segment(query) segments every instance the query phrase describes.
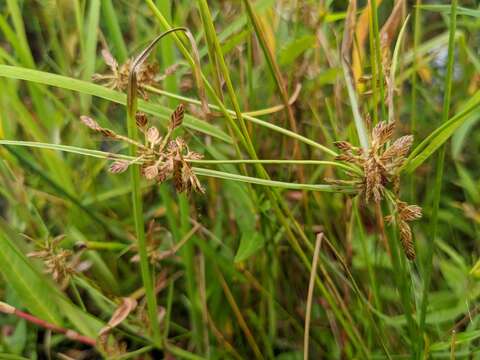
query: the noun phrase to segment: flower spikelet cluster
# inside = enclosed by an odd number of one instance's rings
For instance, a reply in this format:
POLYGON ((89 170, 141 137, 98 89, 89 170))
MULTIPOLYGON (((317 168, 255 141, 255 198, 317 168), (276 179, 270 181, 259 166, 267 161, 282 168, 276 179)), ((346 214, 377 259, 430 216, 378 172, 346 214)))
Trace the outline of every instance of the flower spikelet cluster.
POLYGON ((64 236, 59 236, 46 242, 39 250, 28 253, 28 257, 38 258, 38 259, 42 260, 45 266, 45 272, 51 275, 54 280, 60 283, 67 282, 70 277, 75 271, 71 263, 71 258, 73 254, 70 250, 64 249, 59 246, 60 241, 63 240, 64 236))
POLYGON ((408 222, 421 218, 421 208, 416 205, 409 205, 398 198, 400 182, 399 173, 406 160, 413 141, 413 135, 405 135, 392 142, 393 133, 395 126, 395 122, 379 122, 372 130, 368 149, 362 149, 344 141, 339 141, 334 144, 342 152, 335 159, 352 164, 362 169, 359 173, 349 173, 351 180, 334 180, 335 183, 347 183, 356 186, 358 192, 364 199, 366 203, 373 201, 378 204, 386 197, 386 193, 389 189, 393 195, 389 198, 393 203, 397 217, 390 215, 386 217, 390 224, 396 218, 399 229, 401 241, 406 255, 409 259, 413 260, 415 256, 411 229, 408 222))
MULTIPOLYGON (((102 49, 102 55, 106 64, 110 68, 110 72, 105 74, 94 74, 92 78, 95 81, 100 82, 107 87, 121 91, 127 90, 128 84, 128 80, 131 67, 133 60, 129 59, 123 64, 119 65, 117 61, 107 49, 102 49)), ((164 74, 159 74, 159 68, 157 63, 144 63, 140 64, 137 70, 137 76, 138 90, 143 98, 147 99, 148 97, 143 87, 145 86, 152 85, 156 82, 161 80, 175 72, 178 66, 177 64, 167 69, 164 74)))
MULTIPOLYGON (((109 170, 112 173, 121 173, 127 170, 130 165, 135 164, 141 164, 141 175, 148 180, 152 180, 161 183, 168 179, 173 178, 176 190, 179 192, 197 192, 204 193, 204 189, 192 169, 189 161, 204 158, 201 154, 190 150, 184 139, 180 137, 173 138, 173 131, 182 124, 184 115, 184 107, 181 103, 171 114, 167 133, 162 137, 157 127, 153 126, 149 126, 149 122, 146 114, 140 112, 136 114, 136 124, 138 128, 144 135, 144 142, 142 143, 118 134, 111 130, 102 127, 92 118, 82 115, 81 120, 86 126, 95 131, 100 133, 108 138, 132 144, 136 147, 137 157, 133 160, 116 160, 110 165, 109 170)), ((115 159, 115 153, 111 155, 115 159)))

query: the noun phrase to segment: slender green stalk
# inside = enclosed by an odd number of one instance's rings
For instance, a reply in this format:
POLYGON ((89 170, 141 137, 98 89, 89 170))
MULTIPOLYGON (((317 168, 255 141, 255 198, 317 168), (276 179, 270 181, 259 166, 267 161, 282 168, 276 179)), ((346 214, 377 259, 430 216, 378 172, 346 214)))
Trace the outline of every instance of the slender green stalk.
POLYGON ((378 85, 378 67, 376 62, 375 43, 375 39, 373 27, 373 17, 372 6, 369 0, 369 38, 370 58, 370 62, 372 77, 371 84, 372 92, 373 114, 373 124, 375 125, 379 122, 378 107, 378 93, 377 89, 378 85))
MULTIPOLYGON (((142 194, 140 184, 140 170, 138 166, 130 166, 130 179, 131 177, 133 215, 140 259, 140 264, 142 280, 144 286, 147 303, 148 316, 150 321, 150 328, 153 334, 153 338, 157 347, 161 347, 162 345, 157 313, 157 303, 153 279, 151 274, 146 241, 144 223, 142 194)), ((136 121, 135 117, 137 112, 137 91, 136 66, 139 62, 138 61, 144 53, 142 53, 134 62, 131 69, 129 77, 127 97, 127 120, 128 136, 135 141, 138 139, 136 121)), ((132 142, 129 146, 129 152, 132 157, 136 156, 136 147, 132 142)))
MULTIPOLYGON (((425 330, 426 317, 428 305, 428 298, 433 266, 433 257, 438 228, 438 215, 439 211, 443 177, 445 156, 445 145, 443 145, 438 154, 435 179, 433 191, 433 199, 430 228, 430 241, 426 248, 427 252, 425 258, 425 262, 423 276, 423 288, 420 312, 419 315, 419 323, 420 333, 423 334, 425 330)), ((443 107, 442 114, 442 123, 447 122, 449 117, 451 95, 453 80, 453 73, 455 49, 456 16, 457 4, 457 0, 453 0, 451 6, 449 33, 448 58, 443 107)), ((419 337, 419 346, 423 345, 423 337, 419 337)))
POLYGON ((359 169, 353 168, 343 163, 333 161, 311 160, 303 160, 263 159, 251 160, 253 159, 237 159, 229 160, 231 159, 219 160, 203 160, 188 160, 189 163, 196 164, 212 164, 216 165, 221 164, 274 164, 279 165, 284 164, 307 165, 322 165, 333 166, 341 168, 348 171, 353 171, 359 174, 362 172, 359 169))
MULTIPOLYGON (((418 47, 420 42, 421 36, 421 0, 416 0, 414 19, 413 51, 413 61, 412 65, 413 69, 411 77, 411 85, 412 87, 411 92, 410 107, 411 111, 410 128, 410 132, 414 137, 415 140, 417 136, 417 124, 418 120, 417 103, 417 86, 418 56, 418 47)), ((416 200, 415 185, 415 179, 412 175, 409 180, 410 184, 410 200, 413 204, 416 200)))
POLYGON ((289 189, 306 190, 330 192, 338 192, 351 193, 355 192, 355 189, 348 187, 344 187, 336 185, 322 184, 311 185, 311 184, 290 183, 270 180, 262 178, 258 178, 235 174, 232 174, 208 169, 192 167, 196 175, 207 176, 219 178, 227 180, 232 180, 273 187, 289 189))
MULTIPOLYGON (((85 43, 85 50, 83 54, 84 69, 82 74, 82 78, 87 81, 90 81, 95 69, 95 64, 97 44, 98 27, 100 15, 100 0, 92 0, 88 2, 89 6, 87 19, 88 19, 84 34, 85 38, 84 45, 85 43)), ((83 95, 81 98, 82 109, 85 113, 90 106, 91 100, 90 96, 83 95)))
MULTIPOLYGON (((291 128, 296 134, 298 132, 296 120, 291 106, 289 103, 289 98, 286 86, 278 64, 271 48, 267 42, 265 34, 261 26, 257 15, 254 10, 250 0, 242 0, 247 10, 248 15, 251 21, 262 49, 268 65, 275 81, 275 83, 280 93, 291 128)), ((294 142, 294 156, 299 156, 298 150, 299 152, 298 142, 294 142)))
POLYGON ((116 13, 113 5, 112 0, 102 0, 101 3, 102 7, 103 19, 105 23, 113 44, 113 53, 116 55, 117 59, 120 63, 124 63, 128 57, 128 53, 127 48, 124 41, 116 13))
POLYGON ((382 112, 382 120, 387 120, 387 114, 385 102, 384 77, 383 66, 381 54, 381 44, 379 31, 378 16, 378 12, 376 0, 370 0, 372 17, 375 54, 375 61, 377 68, 377 73, 379 85, 380 95, 380 101, 382 112))
MULTIPOLYGON (((337 192, 352 192, 353 188, 334 185, 315 185, 286 182, 274 181, 268 179, 243 176, 236 174, 195 167, 193 169, 197 175, 213 177, 269 186, 282 188, 295 189, 301 189, 317 191, 337 192)), ((50 149, 60 151, 69 152, 82 155, 105 159, 116 159, 132 161, 132 164, 136 164, 136 159, 140 162, 137 157, 111 153, 69 146, 43 143, 6 140, 0 140, 0 145, 11 145, 50 149)), ((279 165, 284 164, 290 164, 323 165, 336 166, 351 171, 352 169, 341 163, 328 161, 302 160, 230 160, 227 159, 223 160, 190 160, 191 163, 206 164, 275 164, 279 165)), ((134 148, 135 144, 129 144, 134 148)))
MULTIPOLYGON (((335 151, 315 141, 280 126, 275 125, 267 121, 262 120, 252 116, 247 113, 242 113, 242 118, 246 120, 295 139, 320 150, 332 156, 338 155, 335 151)), ((153 93, 173 98, 193 104, 198 105, 202 103, 198 100, 171 93, 167 91, 150 86, 145 86, 145 89, 153 93)), ((208 103, 208 107, 213 110, 222 111, 226 111, 230 116, 236 117, 236 112, 232 110, 227 109, 223 106, 219 106, 208 103)))
POLYGON ((411 132, 416 138, 417 132, 417 124, 418 120, 417 107, 417 86, 418 56, 418 47, 420 43, 422 26, 421 19, 421 0, 416 0, 415 10, 414 17, 414 24, 413 47, 413 61, 412 66, 414 71, 412 73, 411 80, 412 84, 411 97, 411 118, 410 120, 411 132))

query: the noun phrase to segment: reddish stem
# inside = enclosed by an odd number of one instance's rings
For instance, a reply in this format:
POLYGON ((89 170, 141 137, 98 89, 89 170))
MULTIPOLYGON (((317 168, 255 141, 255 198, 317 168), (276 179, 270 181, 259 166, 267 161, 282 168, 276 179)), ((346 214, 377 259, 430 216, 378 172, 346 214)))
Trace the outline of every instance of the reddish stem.
POLYGON ((51 330, 58 333, 64 334, 68 338, 74 341, 80 342, 93 347, 96 346, 96 340, 92 338, 85 336, 81 335, 73 330, 64 328, 48 322, 34 316, 30 314, 19 310, 5 303, 0 302, 0 312, 7 314, 14 315, 27 321, 37 325, 43 328, 51 330))

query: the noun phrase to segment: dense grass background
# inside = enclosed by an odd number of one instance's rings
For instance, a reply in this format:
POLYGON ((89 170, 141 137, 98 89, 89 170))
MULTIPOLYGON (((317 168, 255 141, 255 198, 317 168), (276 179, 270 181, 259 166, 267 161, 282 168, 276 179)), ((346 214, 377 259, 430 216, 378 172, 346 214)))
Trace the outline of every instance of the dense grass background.
POLYGON ((0 316, 0 359, 184 358, 189 359, 289 359, 452 358, 475 358, 480 344, 479 312, 480 168, 480 7, 477 1, 431 2, 380 1, 361 2, 347 15, 348 1, 245 1, 2 0, 0 8, 0 149, 0 299, 23 312, 94 339, 119 307, 129 315, 95 348, 25 321, 19 313, 0 316), (107 172, 110 161, 99 150, 127 154, 127 146, 91 132, 78 119, 85 114, 120 134, 127 134, 126 88, 123 93, 92 82, 92 74, 109 72, 101 53, 107 47, 120 64, 139 54, 155 36, 173 26, 189 28, 197 50, 180 31, 162 38, 149 60, 157 62, 161 73, 175 65, 177 71, 147 88, 148 102, 139 99, 139 106, 164 133, 171 112, 180 102, 186 105, 186 118, 178 133, 188 141, 190 148, 217 162, 195 164, 206 194, 177 194, 171 180, 161 184, 133 181, 136 172, 115 175, 107 172), (402 251, 396 228, 378 221, 393 210, 385 200, 379 207, 349 193, 352 187, 327 184, 325 178, 348 179, 335 157, 334 141, 344 140, 362 146, 374 124, 387 118, 396 120, 395 138, 409 133, 415 136, 412 155, 401 174, 400 198, 423 208, 423 219, 412 224, 417 258, 409 262, 402 251), (44 270, 63 267, 48 261, 64 253, 72 272, 65 281, 56 281, 44 270), (175 255, 149 263, 147 257, 180 245, 175 255), (44 260, 25 256, 49 244, 52 250, 44 260), (392 102, 385 101, 389 88, 387 77, 396 84, 392 102), (211 102, 211 114, 205 115, 200 102, 211 102), (139 303, 133 311, 122 298, 134 299, 139 303), (221 161, 251 159, 251 163, 221 161), (307 305, 310 277, 312 297, 307 305), (344 46, 350 34, 351 47, 344 46), (313 257, 317 245, 318 263, 313 257), (273 160, 262 164, 255 159, 273 160))

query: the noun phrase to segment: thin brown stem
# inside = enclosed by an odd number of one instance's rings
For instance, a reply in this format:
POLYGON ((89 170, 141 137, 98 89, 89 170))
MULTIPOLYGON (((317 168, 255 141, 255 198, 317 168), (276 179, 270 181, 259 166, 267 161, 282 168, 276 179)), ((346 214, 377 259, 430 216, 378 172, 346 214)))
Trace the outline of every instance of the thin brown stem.
POLYGON ((224 292, 229 303, 241 328, 245 335, 245 336, 257 359, 264 359, 255 340, 236 302, 234 297, 229 288, 222 274, 217 270, 217 274, 224 292))

